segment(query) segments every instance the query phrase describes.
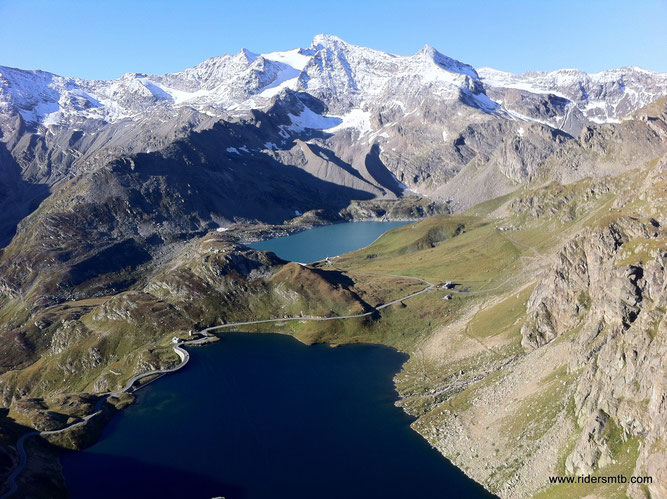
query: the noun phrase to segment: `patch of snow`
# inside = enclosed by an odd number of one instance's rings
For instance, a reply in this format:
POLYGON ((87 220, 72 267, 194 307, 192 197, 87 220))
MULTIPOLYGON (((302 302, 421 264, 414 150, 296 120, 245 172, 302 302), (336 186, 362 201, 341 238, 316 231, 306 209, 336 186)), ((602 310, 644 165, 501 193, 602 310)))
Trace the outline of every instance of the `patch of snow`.
POLYGON ((266 59, 282 63, 287 65, 299 71, 303 70, 307 64, 312 58, 313 53, 308 53, 310 51, 297 48, 292 50, 273 52, 261 55, 266 59))
POLYGON ((247 149, 247 147, 245 146, 241 146, 243 147, 239 147, 239 151, 240 150, 247 153, 251 152, 247 149))
POLYGON ((157 84, 149 79, 144 77, 145 78, 137 78, 156 98, 160 100, 164 100, 173 101, 173 97, 157 84))
MULTIPOLYGON (((552 94, 560 97, 567 98, 564 94, 558 92, 552 81, 558 79, 558 75, 553 75, 549 78, 549 73, 545 72, 538 72, 519 75, 490 68, 480 68, 478 72, 484 84, 496 87, 517 89, 537 94, 552 94), (552 79, 550 83, 545 80, 552 79)), ((565 81, 561 76, 560 81, 565 81)))
POLYGON ((598 124, 613 123, 619 123, 622 121, 621 120, 614 118, 608 117, 604 118, 604 119, 592 116, 587 116, 588 120, 598 124))
POLYGON ((294 214, 297 216, 301 216, 303 214, 298 210, 294 210, 294 214))
POLYGON ((25 120, 30 122, 41 123, 48 115, 52 121, 55 114, 58 114, 60 110, 59 103, 42 101, 37 104, 33 109, 25 109, 19 108, 19 111, 25 120))
POLYGON ((263 87, 262 92, 278 87, 282 85, 286 82, 290 80, 296 80, 300 73, 300 71, 286 64, 278 63, 279 69, 276 75, 274 80, 269 84, 263 87))
POLYGON ((523 127, 519 127, 518 131, 518 135, 521 137, 523 137, 525 132, 523 127))
POLYGON ((291 131, 302 132, 306 129, 326 130, 334 127, 342 122, 341 118, 325 116, 316 113, 306 106, 305 105, 303 111, 298 116, 288 113, 288 116, 293 124, 288 127, 291 131))
POLYGON ((42 119, 42 124, 47 127, 59 123, 62 118, 63 113, 59 110, 58 111, 51 113, 46 114, 42 119))
POLYGON ((271 150, 273 150, 277 148, 276 144, 272 142, 266 142, 264 145, 265 148, 271 150))
POLYGON ((239 151, 234 147, 229 147, 225 150, 228 151, 226 152, 238 154, 240 155, 239 151))
POLYGON ((216 230, 216 232, 224 232, 228 230, 230 230, 226 227, 218 227, 216 230))
POLYGON ((205 89, 201 89, 196 91, 190 92, 179 90, 162 85, 161 87, 166 93, 170 95, 173 102, 177 105, 181 105, 190 101, 193 101, 201 99, 204 100, 210 97, 211 92, 205 89))
POLYGON ((589 101, 583 108, 584 112, 593 109, 601 109, 606 110, 608 104, 604 101, 589 101))
POLYGON ((353 110, 340 117, 341 122, 337 125, 330 129, 330 131, 334 131, 349 128, 356 128, 363 134, 371 131, 371 113, 360 109, 353 109, 353 110))
POLYGON ((542 124, 553 128, 554 126, 553 124, 545 120, 541 120, 536 118, 532 118, 512 110, 507 109, 503 109, 504 113, 505 111, 509 117, 509 119, 519 121, 530 122, 534 122, 542 124))
POLYGON ((285 79, 279 83, 275 85, 272 84, 264 88, 257 96, 261 98, 270 98, 280 94, 283 89, 287 89, 296 90, 298 86, 298 79, 297 77, 299 73, 297 73, 297 76, 295 76, 290 79, 285 79))

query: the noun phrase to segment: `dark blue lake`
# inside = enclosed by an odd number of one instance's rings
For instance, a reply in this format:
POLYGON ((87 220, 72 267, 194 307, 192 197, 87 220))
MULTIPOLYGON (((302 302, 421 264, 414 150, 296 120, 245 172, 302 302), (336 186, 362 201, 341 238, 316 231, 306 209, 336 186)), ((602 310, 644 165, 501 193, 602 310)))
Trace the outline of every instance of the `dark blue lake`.
POLYGON ((191 362, 180 372, 163 378, 137 393, 137 402, 114 418, 106 428, 100 441, 86 451, 66 454, 61 459, 71 498, 208 498, 220 496, 228 498, 470 498, 486 496, 483 490, 437 453, 409 425, 412 419, 393 404, 397 396, 391 379, 408 357, 384 346, 350 345, 333 348, 325 345, 305 346, 287 335, 230 333, 223 336, 221 341, 205 347, 191 347, 191 362))
MULTIPOLYGON (((413 419, 393 404, 398 397, 392 380, 408 357, 390 348, 375 345, 305 346, 287 335, 230 333, 213 345, 190 348, 191 360, 181 372, 161 378, 137 393, 137 401, 112 419, 98 443, 82 452, 65 453, 61 459, 65 479, 72 498, 279 498, 472 498, 489 496, 484 490, 447 461, 409 426, 413 419)), ((254 245, 273 251, 287 260, 307 262, 361 248, 400 223, 367 222, 324 227, 254 245)))
POLYGON ((283 259, 304 263, 308 263, 356 250, 370 244, 385 232, 391 229, 404 225, 410 222, 382 222, 371 221, 367 222, 356 222, 337 224, 319 227, 285 237, 276 238, 251 244, 250 247, 260 250, 273 252, 283 259))

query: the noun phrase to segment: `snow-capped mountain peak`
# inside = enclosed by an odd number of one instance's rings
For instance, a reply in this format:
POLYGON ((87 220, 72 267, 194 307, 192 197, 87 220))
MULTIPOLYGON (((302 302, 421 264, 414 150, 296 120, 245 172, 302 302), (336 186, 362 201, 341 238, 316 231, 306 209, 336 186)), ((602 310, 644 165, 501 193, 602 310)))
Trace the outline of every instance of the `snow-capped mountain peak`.
POLYGON ((182 107, 190 107, 213 116, 222 116, 270 107, 277 95, 291 91, 304 92, 319 100, 331 116, 338 116, 345 122, 344 116, 353 111, 365 112, 380 108, 388 101, 400 103, 406 114, 425 104, 425 95, 431 95, 439 102, 457 102, 487 112, 499 112, 510 119, 534 120, 571 131, 578 127, 562 124, 569 120, 601 122, 616 121, 636 109, 667 93, 667 75, 630 67, 590 74, 574 69, 514 74, 487 68, 476 68, 444 55, 428 44, 412 56, 401 56, 351 44, 334 35, 317 34, 309 47, 259 54, 243 48, 236 54, 213 57, 182 71, 161 75, 128 73, 115 80, 105 81, 63 77, 42 71, 27 71, 0 66, 0 113, 18 113, 28 125, 36 130, 41 126, 64 125, 92 120, 102 123, 139 118, 147 113, 168 111, 182 107), (537 116, 533 108, 521 103, 507 92, 520 92, 534 99, 560 98, 553 111, 537 116))
POLYGON ((320 50, 326 48, 337 50, 339 48, 346 48, 351 45, 340 38, 334 35, 324 34, 318 34, 313 37, 311 44, 311 48, 315 50, 320 50))
POLYGON ((237 55, 243 57, 248 63, 252 63, 253 62, 257 59, 258 55, 252 52, 245 48, 242 48, 237 55))
POLYGON ((463 74, 475 79, 479 79, 479 76, 476 71, 472 66, 468 65, 444 55, 429 45, 425 45, 416 55, 432 60, 443 69, 447 71, 463 74))

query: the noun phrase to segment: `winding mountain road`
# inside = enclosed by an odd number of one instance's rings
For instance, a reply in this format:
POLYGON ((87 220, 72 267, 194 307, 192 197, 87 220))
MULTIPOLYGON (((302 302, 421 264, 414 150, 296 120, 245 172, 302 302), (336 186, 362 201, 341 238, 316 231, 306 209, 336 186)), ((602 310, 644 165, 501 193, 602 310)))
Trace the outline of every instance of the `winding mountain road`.
POLYGON ((27 462, 27 454, 25 450, 25 441, 32 436, 48 436, 64 432, 81 425, 85 425, 88 421, 102 412, 102 406, 107 399, 132 390, 136 382, 144 378, 153 376, 157 377, 180 370, 188 363, 190 356, 183 346, 200 345, 211 341, 211 331, 238 326, 267 323, 285 322, 291 320, 330 321, 365 317, 371 315, 377 311, 427 292, 435 288, 434 284, 423 279, 409 276, 391 276, 416 280, 426 284, 426 288, 375 307, 371 311, 359 314, 329 317, 301 316, 231 323, 205 328, 199 332, 204 336, 195 340, 180 341, 172 346, 181 361, 177 366, 167 369, 156 370, 134 375, 122 389, 102 396, 95 406, 94 412, 82 418, 81 420, 57 430, 41 431, 35 431, 26 433, 19 438, 16 446, 19 457, 18 465, 9 476, 7 482, 10 488, 1 495, 0 499, 5 499, 13 495, 18 489, 17 478, 23 470, 27 462))
POLYGON ((292 320, 327 321, 347 319, 358 318, 369 316, 377 311, 424 293, 433 289, 435 285, 423 279, 405 276, 392 276, 417 280, 428 285, 424 289, 375 307, 371 311, 360 314, 328 317, 306 316, 284 317, 284 318, 250 321, 231 323, 210 327, 202 330, 202 333, 207 333, 211 331, 238 326, 268 323, 286 322, 292 320))
POLYGON ((7 498, 14 494, 18 489, 17 478, 27 463, 27 454, 25 450, 25 443, 27 439, 33 436, 48 436, 64 432, 85 424, 91 419, 101 413, 103 403, 109 398, 131 390, 136 382, 144 378, 157 375, 158 377, 178 370, 185 366, 189 360, 189 353, 180 345, 193 345, 202 344, 210 340, 210 335, 202 331, 205 336, 202 338, 183 342, 173 345, 174 350, 181 360, 177 366, 167 369, 155 370, 139 374, 132 377, 122 389, 108 394, 101 397, 95 405, 94 412, 69 425, 57 430, 39 431, 35 431, 26 433, 19 438, 16 446, 19 457, 19 461, 16 468, 9 476, 7 481, 9 488, 0 498, 1 499, 7 498))

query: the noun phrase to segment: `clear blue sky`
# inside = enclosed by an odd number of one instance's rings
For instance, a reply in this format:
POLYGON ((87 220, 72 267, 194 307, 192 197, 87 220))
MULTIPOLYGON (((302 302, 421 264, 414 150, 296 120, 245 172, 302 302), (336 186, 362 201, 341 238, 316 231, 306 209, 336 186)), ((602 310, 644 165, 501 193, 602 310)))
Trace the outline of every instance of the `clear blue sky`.
POLYGON ((316 33, 336 34, 349 42, 399 54, 412 54, 427 42, 445 54, 477 67, 488 66, 515 72, 530 70, 575 67, 591 72, 616 67, 634 65, 667 73, 667 0, 601 0, 395 1, 343 0, 339 1, 219 0, 0 0, 0 64, 28 69, 42 69, 65 75, 93 78, 115 78, 126 72, 162 73, 181 70, 212 56, 237 52, 242 46, 258 53, 307 46, 316 33))

